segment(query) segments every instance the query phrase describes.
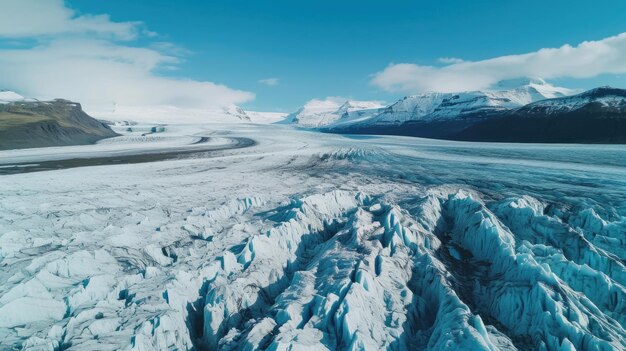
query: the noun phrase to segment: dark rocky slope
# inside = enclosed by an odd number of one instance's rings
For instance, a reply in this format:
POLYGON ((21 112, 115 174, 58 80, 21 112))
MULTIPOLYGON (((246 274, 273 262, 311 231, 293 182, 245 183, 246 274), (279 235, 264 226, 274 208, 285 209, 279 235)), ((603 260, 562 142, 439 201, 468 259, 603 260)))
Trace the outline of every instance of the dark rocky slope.
POLYGON ((118 135, 110 127, 86 114, 82 109, 80 104, 64 100, 59 99, 51 101, 19 101, 0 104, 0 149, 12 149, 55 146, 90 144, 102 139, 118 135))

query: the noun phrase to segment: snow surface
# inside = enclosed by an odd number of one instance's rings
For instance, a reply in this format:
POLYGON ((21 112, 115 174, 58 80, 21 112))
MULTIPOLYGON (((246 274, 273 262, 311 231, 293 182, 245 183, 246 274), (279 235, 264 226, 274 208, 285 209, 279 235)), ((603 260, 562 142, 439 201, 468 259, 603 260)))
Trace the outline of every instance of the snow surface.
POLYGON ((287 117, 288 113, 276 112, 271 112, 249 111, 244 111, 250 118, 251 122, 256 123, 263 124, 267 124, 279 122, 283 120, 287 117))
POLYGON ((158 144, 165 149, 189 148, 188 139, 203 135, 253 138, 257 143, 251 147, 217 151, 208 155, 158 162, 78 168, 0 176, 0 349, 51 350, 151 350, 156 349, 291 350, 625 350, 626 339, 626 146, 536 145, 469 143, 398 137, 339 136, 275 126, 238 124, 205 126, 166 126, 164 132, 146 135, 149 140, 134 132, 91 146, 49 148, 50 152, 0 151, 0 164, 27 160, 35 162, 95 154, 109 155, 114 144, 117 152, 142 154, 147 144, 158 144))

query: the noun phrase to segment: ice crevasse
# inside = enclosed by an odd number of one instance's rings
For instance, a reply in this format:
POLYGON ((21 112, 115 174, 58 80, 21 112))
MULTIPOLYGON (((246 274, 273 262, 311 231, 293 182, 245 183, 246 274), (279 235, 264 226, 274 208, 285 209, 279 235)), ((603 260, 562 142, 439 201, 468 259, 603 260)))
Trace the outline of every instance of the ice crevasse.
POLYGON ((595 246, 569 224, 554 216, 546 215, 540 202, 528 197, 509 199, 487 205, 476 194, 463 191, 446 194, 431 194, 418 199, 410 211, 363 194, 338 191, 295 200, 288 206, 278 209, 273 215, 277 223, 265 233, 251 237, 239 253, 228 252, 221 259, 222 269, 210 283, 205 298, 204 329, 200 338, 202 345, 211 349, 345 349, 356 350, 387 349, 478 349, 613 350, 624 348, 624 266, 615 256, 595 246), (566 242, 575 243, 578 249, 573 251, 564 246, 566 242))
MULTIPOLYGON (((590 208, 565 211, 528 196, 486 200, 477 192, 449 187, 435 187, 399 200, 384 195, 340 190, 297 196, 279 203, 257 196, 226 201, 221 206, 191 208, 182 218, 158 225, 145 218, 157 218, 155 211, 119 219, 155 228, 149 233, 151 245, 139 246, 129 234, 106 250, 85 250, 95 240, 104 240, 121 229, 114 225, 88 235, 76 235, 69 253, 54 251, 35 259, 9 277, 10 286, 4 290, 0 302, 0 330, 30 329, 32 335, 20 343, 23 350, 102 349, 345 350, 622 350, 626 348, 626 270, 624 266, 625 220, 608 220, 590 208), (18 309, 22 314, 6 313, 18 309), (137 272, 126 268, 141 267, 137 272)), ((26 245, 15 241, 2 246, 3 259, 10 263, 26 245)), ((98 218, 98 213, 80 217, 85 224, 98 218)), ((16 334, 4 334, 5 340, 20 337, 16 334)))

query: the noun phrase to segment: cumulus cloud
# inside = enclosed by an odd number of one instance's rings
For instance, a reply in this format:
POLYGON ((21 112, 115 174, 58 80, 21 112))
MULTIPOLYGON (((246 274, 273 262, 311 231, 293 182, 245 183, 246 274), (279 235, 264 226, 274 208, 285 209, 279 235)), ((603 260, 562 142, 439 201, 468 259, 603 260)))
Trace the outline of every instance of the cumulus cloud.
POLYGON ((259 83, 264 84, 270 86, 274 86, 278 84, 279 83, 279 79, 277 78, 265 78, 267 79, 262 79, 258 81, 259 83))
POLYGON ((138 34, 141 26, 141 22, 112 22, 108 15, 79 15, 73 10, 65 7, 63 0, 3 0, 0 15, 0 37, 15 38, 38 37, 48 37, 63 34, 90 33, 100 35, 106 35, 125 40, 134 39, 138 34))
POLYGON ((589 78, 604 74, 615 74, 626 73, 626 32, 618 35, 595 41, 585 41, 575 46, 565 45, 558 48, 546 48, 525 54, 502 56, 479 61, 439 61, 447 64, 441 67, 418 65, 409 63, 391 64, 382 71, 373 75, 372 84, 387 91, 396 92, 412 93, 432 91, 449 92, 490 88, 489 87, 501 80, 524 77, 561 78, 589 78))
MULTIPOLYGON (((152 35, 141 30, 142 24, 134 22, 113 22, 106 16, 77 15, 60 1, 21 0, 17 1, 9 0, 0 14, 0 39, 13 40, 22 38, 35 39, 35 44, 26 48, 8 46, 0 51, 0 87, 17 91, 23 95, 42 99, 65 98, 81 102, 87 111, 97 116, 104 113, 115 118, 114 109, 130 111, 156 111, 161 106, 178 112, 182 121, 185 117, 185 109, 194 110, 194 116, 198 116, 198 111, 220 111, 223 107, 252 100, 255 94, 210 82, 168 76, 162 74, 176 69, 188 51, 169 43, 155 42, 143 47, 131 45, 134 37, 152 35), (7 21, 17 26, 7 25, 7 21), (5 11, 8 4, 10 11, 5 11)), ((137 119, 150 119, 150 113, 137 119)), ((134 116, 122 116, 129 119, 134 116)), ((210 112, 205 117, 210 118, 210 112)))
POLYGON ((464 60, 459 58, 453 57, 443 57, 438 59, 438 62, 445 64, 455 64, 464 62, 464 60))
POLYGON ((73 39, 71 40, 59 40, 29 49, 2 50, 0 56, 0 79, 4 84, 29 95, 44 98, 64 97, 74 99, 88 105, 115 103, 123 105, 154 105, 159 104, 198 107, 220 104, 226 105, 248 100, 253 96, 249 93, 235 90, 214 83, 164 77, 154 73, 159 67, 178 64, 178 58, 162 54, 152 49, 121 46, 106 41, 73 39))

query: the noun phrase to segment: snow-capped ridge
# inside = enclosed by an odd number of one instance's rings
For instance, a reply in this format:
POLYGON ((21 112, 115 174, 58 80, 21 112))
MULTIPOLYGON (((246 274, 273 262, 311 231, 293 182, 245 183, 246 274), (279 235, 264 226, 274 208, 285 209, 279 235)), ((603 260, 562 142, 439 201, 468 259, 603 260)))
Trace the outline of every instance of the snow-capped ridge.
POLYGON ((523 77, 513 79, 503 80, 493 85, 489 90, 498 91, 513 91, 533 93, 541 95, 532 101, 544 99, 562 97, 572 95, 578 92, 577 90, 555 86, 538 77, 523 77))
POLYGON ((224 113, 229 116, 232 116, 240 120, 246 121, 250 121, 250 118, 242 108, 236 105, 230 105, 223 107, 223 109, 224 113))
POLYGON ((324 100, 314 99, 309 101, 297 111, 287 116, 283 123, 290 124, 294 124, 304 127, 321 127, 329 125, 339 121, 344 122, 349 119, 361 117, 364 114, 372 114, 377 112, 383 106, 380 102, 374 101, 342 100, 338 98, 328 98, 324 100))
POLYGON ((397 125, 411 121, 440 121, 461 119, 465 116, 483 114, 517 108, 536 101, 570 95, 575 91, 569 89, 554 86, 539 78, 519 78, 500 82, 494 85, 492 89, 477 91, 470 91, 451 93, 430 92, 406 96, 385 108, 371 111, 360 118, 354 118, 346 120, 341 119, 326 124, 330 129, 340 124, 343 129, 351 124, 358 126, 397 125))
POLYGON ((25 97, 13 91, 7 90, 4 90, 0 91, 0 103, 6 103, 25 100, 25 97))
POLYGON ((378 101, 364 101, 348 100, 337 109, 336 113, 340 114, 347 113, 359 110, 376 109, 384 106, 378 101))
POLYGON ((558 112, 563 112, 576 110, 586 106, 592 103, 596 103, 605 108, 621 110, 626 112, 626 90, 607 86, 602 86, 575 95, 552 99, 535 102, 524 107, 523 110, 535 111, 538 109, 544 109, 548 114, 558 112))

